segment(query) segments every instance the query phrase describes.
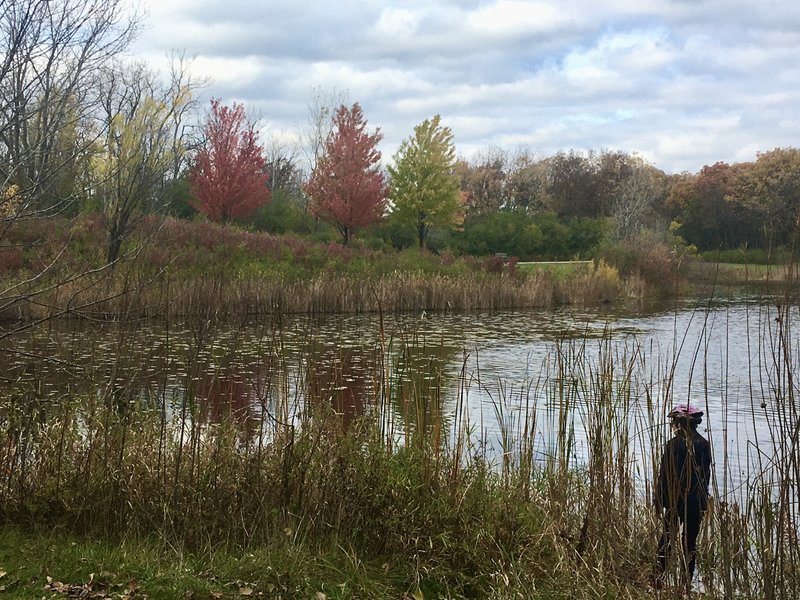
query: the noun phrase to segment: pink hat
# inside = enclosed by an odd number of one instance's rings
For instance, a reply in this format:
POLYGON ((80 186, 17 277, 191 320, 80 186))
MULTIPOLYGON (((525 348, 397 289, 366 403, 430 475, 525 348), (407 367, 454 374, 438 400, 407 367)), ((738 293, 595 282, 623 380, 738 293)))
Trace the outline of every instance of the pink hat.
POLYGON ((674 419, 685 418, 694 420, 702 418, 704 412, 691 404, 686 403, 682 404, 678 404, 673 407, 668 416, 674 419))

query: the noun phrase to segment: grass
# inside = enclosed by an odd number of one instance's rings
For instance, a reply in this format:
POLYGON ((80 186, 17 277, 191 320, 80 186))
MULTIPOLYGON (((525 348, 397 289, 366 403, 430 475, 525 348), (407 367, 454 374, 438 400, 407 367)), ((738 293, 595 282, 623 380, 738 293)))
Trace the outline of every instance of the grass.
POLYGON ((149 219, 126 245, 122 260, 112 268, 103 264, 103 227, 97 215, 84 215, 74 221, 20 223, 7 235, 14 258, 0 256, 0 268, 9 283, 0 290, 0 317, 33 321, 64 315, 119 320, 144 317, 238 317, 281 313, 388 312, 548 307, 558 304, 588 305, 620 299, 627 284, 612 267, 553 265, 532 270, 494 258, 438 256, 413 250, 389 252, 318 243, 292 237, 255 233, 210 223, 149 219))
POLYGON ((340 599, 402 597, 408 587, 409 576, 392 565, 375 561, 357 560, 342 548, 324 554, 305 547, 284 536, 271 545, 249 550, 206 550, 198 552, 172 547, 159 540, 143 538, 127 539, 83 537, 62 529, 26 528, 3 526, 0 532, 0 598, 42 598, 87 597, 173 600, 179 598, 319 598, 340 599))
POLYGON ((594 271, 594 265, 593 261, 581 261, 545 261, 523 262, 518 262, 517 267, 520 271, 527 272, 537 271, 541 270, 555 275, 561 277, 594 271))
MULTIPOLYGON (((121 596, 134 578, 139 597, 181 598, 188 589, 198 597, 242 597, 247 590, 278 598, 499 598, 649 598, 648 578, 655 554, 658 520, 639 481, 657 459, 647 449, 660 447, 659 427, 671 388, 668 364, 651 373, 646 347, 619 353, 605 340, 593 359, 584 339, 558 343, 535 384, 516 392, 484 382, 495 406, 495 422, 477 429, 462 401, 474 381, 461 374, 453 410, 441 411, 445 377, 434 361, 416 362, 423 339, 382 337, 373 362, 359 386, 366 410, 362 418, 346 421, 336 411, 338 393, 356 393, 340 375, 304 354, 280 356, 280 336, 261 352, 278 358, 258 377, 254 402, 267 412, 236 416, 234 404, 211 420, 196 387, 196 365, 189 364, 182 387, 187 392, 168 405, 166 395, 137 396, 107 387, 102 372, 91 393, 64 397, 59 404, 37 399, 35 379, 3 396, 0 406, 0 561, 8 594, 31 598, 30 591, 59 597, 88 583, 93 572, 101 588, 121 596), (585 461, 575 461, 582 445, 589 449, 585 461), (649 381, 642 396, 637 381, 649 381)), ((800 560, 795 539, 797 430, 792 385, 782 385, 773 402, 783 414, 774 464, 752 483, 754 492, 743 505, 716 505, 706 522, 699 574, 726 598, 793 598, 800 587, 800 560), (768 491, 780 480, 780 494, 768 491)), ((193 322, 187 356, 198 357, 215 342, 206 321, 193 322)), ((787 368, 779 377, 791 377, 796 367, 781 349, 781 335, 775 348, 787 368)))
POLYGON ((692 281, 704 283, 713 282, 720 285, 731 284, 764 283, 778 284, 782 285, 789 279, 793 279, 797 267, 790 263, 777 265, 773 264, 723 263, 697 261, 687 265, 687 277, 692 281))

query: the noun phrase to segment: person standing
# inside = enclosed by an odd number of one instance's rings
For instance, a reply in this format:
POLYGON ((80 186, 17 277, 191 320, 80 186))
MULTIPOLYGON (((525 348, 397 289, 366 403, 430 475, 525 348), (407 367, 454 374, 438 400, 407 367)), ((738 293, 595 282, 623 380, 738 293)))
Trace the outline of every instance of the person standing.
POLYGON ((679 536, 681 540, 684 554, 684 572, 687 591, 691 590, 691 582, 695 571, 696 543, 703 517, 708 505, 712 458, 710 443, 696 429, 701 422, 704 412, 689 404, 681 404, 674 406, 669 415, 673 435, 664 448, 654 492, 655 509, 663 515, 663 529, 658 548, 658 564, 656 576, 653 583, 658 587, 662 586, 668 558, 672 550, 672 540, 679 536))

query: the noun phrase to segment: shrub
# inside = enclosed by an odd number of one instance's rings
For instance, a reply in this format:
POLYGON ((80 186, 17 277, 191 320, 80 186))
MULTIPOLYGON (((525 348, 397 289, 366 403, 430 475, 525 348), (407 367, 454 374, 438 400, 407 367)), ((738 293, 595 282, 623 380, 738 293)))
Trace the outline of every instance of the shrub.
POLYGON ((5 247, 0 247, 0 272, 10 272, 21 268, 23 261, 23 252, 21 247, 17 246, 7 246, 5 247))
POLYGON ((711 250, 705 251, 699 254, 699 258, 705 261, 719 263, 752 264, 761 264, 765 265, 772 264, 784 264, 796 260, 791 250, 784 248, 780 248, 772 250, 766 249, 741 247, 734 249, 727 249, 711 250))
POLYGON ((678 266, 674 249, 658 236, 646 231, 634 237, 614 242, 608 242, 601 247, 599 254, 602 259, 610 265, 614 266, 623 277, 635 276, 641 278, 661 291, 666 291, 676 279, 678 266))

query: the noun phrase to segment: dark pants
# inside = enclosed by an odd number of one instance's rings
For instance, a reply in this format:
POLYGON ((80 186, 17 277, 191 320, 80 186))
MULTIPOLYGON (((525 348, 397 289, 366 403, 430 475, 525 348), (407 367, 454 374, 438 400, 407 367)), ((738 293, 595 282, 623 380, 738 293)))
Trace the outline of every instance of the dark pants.
POLYGON ((665 510, 663 532, 659 544, 658 551, 659 575, 663 575, 666 569, 666 564, 672 549, 672 539, 680 533, 686 564, 686 586, 690 584, 695 570, 696 542, 700 530, 700 526, 705 510, 698 502, 681 503, 676 508, 665 510))

